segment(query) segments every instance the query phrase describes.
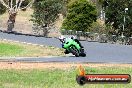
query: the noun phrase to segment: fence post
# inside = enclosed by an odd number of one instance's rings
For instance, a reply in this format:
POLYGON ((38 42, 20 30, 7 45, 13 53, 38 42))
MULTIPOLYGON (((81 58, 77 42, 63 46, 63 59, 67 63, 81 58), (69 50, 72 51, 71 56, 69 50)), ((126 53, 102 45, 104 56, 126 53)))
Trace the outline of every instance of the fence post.
POLYGON ((125 37, 122 33, 121 38, 121 44, 124 44, 125 42, 125 37))
POLYGON ((112 41, 112 45, 115 41, 116 44, 116 35, 112 35, 112 40, 111 38, 112 41))
POLYGON ((88 40, 90 32, 85 32, 85 37, 88 42, 88 40))
POLYGON ((72 35, 72 30, 67 31, 69 32, 69 35, 72 35))
POLYGON ((65 35, 66 30, 64 29, 61 30, 62 35, 65 35))
POLYGON ((77 31, 77 38, 79 41, 82 34, 82 31, 77 31))
POLYGON ((94 41, 98 41, 98 33, 94 33, 94 41))
POLYGON ((107 43, 107 39, 108 41, 106 34, 102 34, 99 39, 99 42, 102 43, 107 43))
POLYGON ((132 45, 132 35, 130 38, 129 36, 128 45, 132 45))

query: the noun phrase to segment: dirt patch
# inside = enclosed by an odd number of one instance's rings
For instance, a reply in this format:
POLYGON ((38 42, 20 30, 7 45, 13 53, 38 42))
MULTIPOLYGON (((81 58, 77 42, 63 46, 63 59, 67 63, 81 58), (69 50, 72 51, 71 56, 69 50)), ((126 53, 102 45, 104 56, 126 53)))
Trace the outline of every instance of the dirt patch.
POLYGON ((79 65, 90 67, 132 67, 132 64, 94 64, 88 63, 88 64, 74 63, 33 63, 19 62, 0 62, 0 69, 47 69, 45 68, 52 69, 56 68, 61 69, 67 69, 72 67, 76 67, 74 68, 81 66, 79 65))

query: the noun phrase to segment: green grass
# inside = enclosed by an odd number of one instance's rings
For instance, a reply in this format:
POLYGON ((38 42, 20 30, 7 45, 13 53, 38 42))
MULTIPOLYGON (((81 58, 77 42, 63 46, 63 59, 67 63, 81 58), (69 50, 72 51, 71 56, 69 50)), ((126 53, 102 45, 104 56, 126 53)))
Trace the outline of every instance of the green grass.
POLYGON ((42 46, 44 47, 40 46, 30 45, 19 43, 10 42, 4 41, 0 41, 0 57, 36 57, 51 56, 60 56, 64 55, 63 50, 55 47, 42 46), (57 53, 54 53, 55 52, 57 53))
POLYGON ((0 43, 0 56, 12 56, 13 55, 14 56, 19 54, 24 51, 24 48, 21 46, 13 44, 4 43, 0 43))
MULTIPOLYGON (((44 69, 39 70, 35 69, 29 70, 12 70, 14 69, 6 70, 0 70, 0 88, 132 88, 132 84, 131 83, 129 84, 86 84, 83 86, 81 86, 77 84, 75 79, 76 75, 77 72, 75 68, 71 68, 71 69, 64 70, 58 69, 44 69)), ((92 74, 102 73, 117 74, 127 74, 125 73, 132 75, 132 68, 127 67, 129 68, 124 67, 120 68, 121 67, 109 67, 91 68, 87 67, 86 69, 87 73, 92 74)))

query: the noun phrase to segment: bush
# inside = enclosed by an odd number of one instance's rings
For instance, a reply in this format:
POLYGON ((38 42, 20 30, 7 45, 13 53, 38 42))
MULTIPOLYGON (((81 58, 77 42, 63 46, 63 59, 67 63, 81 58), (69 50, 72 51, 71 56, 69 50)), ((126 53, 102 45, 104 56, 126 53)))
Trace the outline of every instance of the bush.
POLYGON ((87 31, 87 30, 91 25, 95 20, 96 22, 97 16, 97 14, 96 7, 86 0, 73 0, 75 1, 71 1, 68 5, 68 12, 66 17, 62 25, 62 29, 74 30, 79 31, 87 31))
POLYGON ((40 0, 36 1, 33 5, 34 13, 33 13, 31 21, 32 21, 37 24, 45 27, 50 27, 48 26, 55 22, 56 18, 57 20, 58 15, 60 12, 62 8, 62 4, 61 0, 40 0))
POLYGON ((98 19, 97 21, 92 23, 91 26, 91 28, 90 26, 88 31, 90 32, 99 33, 100 34, 107 33, 107 30, 106 30, 104 22, 98 19))

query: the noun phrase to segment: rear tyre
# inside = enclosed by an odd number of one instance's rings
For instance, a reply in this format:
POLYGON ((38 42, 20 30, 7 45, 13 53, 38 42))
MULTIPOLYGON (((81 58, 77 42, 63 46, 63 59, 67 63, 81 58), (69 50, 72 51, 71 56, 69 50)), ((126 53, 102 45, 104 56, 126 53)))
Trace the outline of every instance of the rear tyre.
POLYGON ((86 57, 86 53, 80 53, 80 56, 85 57, 86 57))
POLYGON ((81 49, 80 50, 80 56, 85 57, 86 57, 86 53, 85 53, 83 48, 81 49))

